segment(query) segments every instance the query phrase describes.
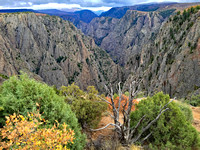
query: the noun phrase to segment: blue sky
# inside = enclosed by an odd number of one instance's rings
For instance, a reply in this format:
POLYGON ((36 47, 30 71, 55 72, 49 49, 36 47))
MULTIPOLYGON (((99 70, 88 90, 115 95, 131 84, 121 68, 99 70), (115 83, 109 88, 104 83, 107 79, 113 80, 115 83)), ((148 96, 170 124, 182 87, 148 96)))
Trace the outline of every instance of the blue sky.
POLYGON ((108 10, 112 7, 128 6, 137 4, 155 2, 167 2, 171 1, 176 2, 200 2, 200 0, 0 0, 0 9, 15 8, 19 8, 38 9, 89 9, 94 11, 103 10, 108 10))

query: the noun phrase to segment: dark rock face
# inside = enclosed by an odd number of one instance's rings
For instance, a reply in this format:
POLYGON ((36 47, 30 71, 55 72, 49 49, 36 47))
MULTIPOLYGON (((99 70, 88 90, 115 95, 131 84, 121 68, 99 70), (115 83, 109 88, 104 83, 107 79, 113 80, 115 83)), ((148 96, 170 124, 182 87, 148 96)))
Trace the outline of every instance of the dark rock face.
POLYGON ((120 19, 105 17, 97 18, 93 19, 89 25, 81 28, 84 33, 94 38, 97 44, 108 52, 113 60, 123 66, 124 78, 128 80, 124 85, 124 91, 129 87, 128 83, 134 79, 143 81, 140 85, 140 90, 145 91, 148 96, 158 91, 163 91, 173 96, 183 97, 200 92, 200 79, 198 76, 200 75, 199 68, 200 70, 199 61, 199 49, 198 45, 199 37, 199 10, 197 14, 192 14, 188 20, 182 21, 180 15, 178 20, 173 21, 173 16, 169 20, 169 16, 177 9, 183 10, 183 8, 187 8, 196 4, 174 4, 163 8, 153 12, 141 12, 132 10, 128 10, 124 16, 120 19))
POLYGON ((113 8, 106 12, 102 13, 101 18, 95 18, 88 24, 81 22, 77 22, 74 24, 86 34, 94 38, 96 44, 107 51, 113 60, 121 65, 125 65, 131 56, 140 54, 144 46, 148 43, 155 40, 160 28, 164 21, 168 19, 170 15, 171 15, 177 10, 182 10, 192 6, 200 4, 200 3, 181 3, 183 4, 175 3, 160 3, 156 4, 150 4, 130 6, 123 7, 113 8))
POLYGON ((142 79, 140 86, 141 90, 147 91, 147 94, 151 94, 157 91, 163 91, 171 96, 185 97, 191 95, 191 94, 200 92, 200 29, 200 10, 194 14, 190 14, 190 19, 183 20, 181 15, 175 15, 179 17, 176 21, 174 18, 169 20, 161 27, 160 31, 155 40, 149 43, 143 48, 138 60, 136 60, 134 56, 130 61, 132 61, 132 66, 128 62, 126 66, 132 73, 126 83, 126 87, 132 78, 136 78, 138 80, 142 79), (134 64, 138 64, 137 66, 134 64))
MULTIPOLYGON (((112 18, 108 17, 103 17, 99 18, 96 18, 92 20, 89 24, 85 25, 81 25, 77 28, 79 28, 87 35, 92 36, 90 37, 94 38, 96 44, 100 46, 101 46, 101 44, 104 38, 108 36, 112 31, 113 33, 113 31, 115 27, 119 22, 119 19, 112 18)), ((109 44, 112 44, 112 41, 107 41, 111 43, 109 44)))
POLYGON ((88 25, 86 30, 82 29, 83 32, 90 36, 94 38, 96 43, 102 48, 106 50, 114 61, 119 63, 122 65, 124 65, 130 56, 141 52, 143 46, 151 40, 154 40, 161 26, 164 19, 158 12, 141 12, 129 10, 123 18, 119 19, 100 17, 102 18, 97 18, 93 19, 89 25, 88 25))
POLYGON ((105 51, 96 46, 92 39, 83 35, 74 25, 67 21, 62 20, 61 18, 42 15, 36 15, 33 13, 22 13, 20 14, 5 14, 0 16, 0 73, 10 76, 14 74, 18 74, 20 70, 30 72, 50 85, 56 85, 57 87, 75 82, 77 84, 83 89, 90 85, 95 85, 101 92, 106 84, 109 82, 114 83, 121 78, 120 68, 116 65, 113 62, 105 51))

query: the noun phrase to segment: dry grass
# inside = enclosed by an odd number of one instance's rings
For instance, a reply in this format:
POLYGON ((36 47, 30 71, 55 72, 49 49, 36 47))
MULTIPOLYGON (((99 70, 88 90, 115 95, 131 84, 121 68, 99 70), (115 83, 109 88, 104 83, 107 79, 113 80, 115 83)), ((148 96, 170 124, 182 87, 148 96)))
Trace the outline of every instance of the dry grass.
POLYGON ((200 131, 200 107, 192 107, 193 119, 194 117, 193 125, 199 133, 200 131))

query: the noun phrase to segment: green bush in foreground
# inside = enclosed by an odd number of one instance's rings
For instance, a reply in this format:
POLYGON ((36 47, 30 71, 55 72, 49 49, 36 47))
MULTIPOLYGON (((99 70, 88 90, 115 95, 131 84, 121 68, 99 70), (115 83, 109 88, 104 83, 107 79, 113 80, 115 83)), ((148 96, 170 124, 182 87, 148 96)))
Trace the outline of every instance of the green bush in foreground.
MULTIPOLYGON (((199 135, 195 128, 193 127, 189 121, 187 121, 185 116, 181 111, 178 105, 174 101, 167 106, 171 109, 161 115, 157 122, 152 125, 148 131, 142 135, 142 138, 146 137, 149 133, 153 134, 148 138, 146 142, 150 144, 150 148, 153 149, 173 149, 180 150, 185 149, 200 148, 200 142, 199 135)), ((146 115, 146 119, 142 122, 142 126, 144 127, 158 115, 160 110, 164 105, 168 103, 170 99, 168 95, 164 95, 163 93, 158 93, 152 97, 148 97, 146 100, 142 100, 136 107, 136 111, 132 112, 131 115, 131 126, 134 127, 143 115, 146 115)), ((138 130, 139 133, 142 129, 142 127, 141 126, 138 130)))
POLYGON ((195 95, 197 96, 193 95, 190 100, 186 100, 187 103, 191 105, 196 107, 199 106, 200 106, 200 95, 195 95))
POLYGON ((69 105, 64 102, 64 97, 58 96, 55 92, 53 88, 45 84, 38 82, 34 79, 30 79, 27 74, 23 74, 18 77, 17 76, 9 77, 11 78, 3 83, 0 89, 0 105, 1 109, 0 114, 0 126, 2 127, 5 122, 5 117, 14 113, 18 113, 25 116, 27 115, 27 112, 35 112, 38 108, 44 118, 49 121, 52 126, 56 119, 59 123, 68 123, 69 127, 73 129, 75 133, 75 138, 74 143, 71 148, 74 149, 83 149, 85 144, 85 135, 81 134, 81 130, 78 124, 77 119, 75 115, 72 111, 69 105))
POLYGON ((193 116, 192 111, 189 105, 185 103, 177 101, 176 103, 178 107, 179 107, 181 111, 184 115, 187 121, 192 122, 193 120, 193 116))
POLYGON ((104 102, 97 96, 98 92, 94 87, 95 86, 90 86, 87 88, 87 92, 83 92, 79 87, 74 84, 71 85, 65 88, 65 86, 61 87, 60 94, 66 96, 66 101, 71 107, 73 112, 75 112, 76 116, 77 117, 79 122, 82 126, 83 128, 88 127, 94 128, 97 126, 101 119, 102 114, 107 108, 107 104, 104 102))

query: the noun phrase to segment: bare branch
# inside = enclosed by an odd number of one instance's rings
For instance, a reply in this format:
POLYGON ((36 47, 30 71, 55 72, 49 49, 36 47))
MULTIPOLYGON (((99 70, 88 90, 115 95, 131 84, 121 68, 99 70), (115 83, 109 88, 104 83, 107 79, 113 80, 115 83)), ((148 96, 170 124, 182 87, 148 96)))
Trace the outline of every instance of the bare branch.
POLYGON ((115 123, 118 123, 118 126, 121 126, 121 124, 119 120, 120 119, 113 116, 113 121, 114 119, 115 123))
MULTIPOLYGON (((111 90, 110 94, 111 98, 110 96, 111 100, 111 105, 113 109, 114 116, 118 114, 118 112, 115 106, 115 103, 113 97, 113 91, 111 86, 111 90)), ((120 116, 116 116, 118 120, 118 118, 120 116)))
POLYGON ((114 116, 113 115, 109 113, 109 115, 112 116, 110 117, 114 119, 114 116))
POLYGON ((113 115, 109 113, 110 117, 113 118, 114 121, 118 123, 119 123, 120 127, 121 125, 121 124, 113 115))
POLYGON ((111 103, 100 96, 99 95, 95 95, 98 97, 103 101, 111 105, 113 105, 111 103))
POLYGON ((129 101, 128 105, 127 114, 131 114, 130 113, 132 107, 132 102, 133 104, 132 100, 133 102, 132 89, 134 82, 131 84, 130 83, 129 92, 129 101))
POLYGON ((156 118, 147 125, 147 126, 141 131, 144 132, 150 128, 152 124, 156 122, 160 117, 162 114, 163 113, 167 111, 168 109, 169 111, 169 108, 165 108, 167 109, 161 111, 156 118))
POLYGON ((119 91, 118 89, 119 94, 119 98, 118 107, 117 111, 119 112, 121 104, 122 97, 122 93, 121 89, 120 82, 118 83, 119 91))
POLYGON ((160 111, 160 112, 164 109, 172 102, 177 98, 175 98, 171 100, 165 105, 164 105, 160 111))
POLYGON ((109 92, 109 91, 108 87, 104 84, 106 91, 109 92))
POLYGON ((132 143, 134 143, 138 141, 143 133, 151 127, 152 125, 153 124, 159 119, 162 114, 163 113, 167 111, 168 109, 169 111, 169 108, 165 108, 167 109, 161 111, 156 118, 149 123, 145 128, 143 128, 141 133, 134 139, 133 139, 132 143))
POLYGON ((128 100, 126 100, 126 103, 122 106, 124 111, 125 111, 125 109, 128 103, 128 100))
POLYGON ((160 117, 163 113, 169 110, 167 107, 173 100, 170 101, 162 107, 162 104, 160 107, 157 116, 148 122, 147 121, 147 125, 142 128, 141 131, 142 132, 137 132, 139 127, 142 127, 142 122, 144 122, 146 115, 140 118, 135 127, 133 128, 130 127, 130 117, 131 109, 134 104, 133 101, 135 97, 139 91, 138 89, 142 80, 136 80, 138 81, 134 81, 130 84, 129 91, 129 99, 124 103, 126 104, 122 104, 122 95, 121 85, 119 81, 118 86, 119 100, 117 106, 115 100, 114 102, 113 90, 111 85, 108 85, 111 87, 107 87, 106 85, 106 91, 107 89, 110 99, 111 97, 111 102, 99 96, 98 97, 103 101, 111 105, 112 109, 112 114, 109 115, 114 119, 114 123, 107 124, 106 126, 98 129, 91 129, 91 131, 98 131, 108 128, 109 126, 113 126, 116 128, 109 128, 110 129, 115 129, 115 133, 119 134, 118 135, 119 140, 122 140, 120 141, 127 144, 131 144, 136 142, 140 140, 142 142, 143 142, 149 138, 152 134, 152 132, 147 135, 142 139, 141 137, 144 133, 148 131, 148 130, 160 117), (123 123, 120 123, 119 120, 119 116, 121 105, 122 105, 123 121, 123 123), (129 107, 126 109, 127 105, 129 107))
POLYGON ((142 134, 152 126, 152 124, 153 124, 159 119, 162 114, 168 110, 170 109, 168 108, 166 108, 174 99, 170 101, 165 105, 164 104, 163 108, 160 109, 160 112, 155 119, 150 122, 145 128, 143 128, 141 133, 134 139, 133 139, 132 143, 134 143, 139 140, 142 134))
POLYGON ((112 123, 111 123, 109 124, 104 127, 97 129, 91 129, 91 131, 99 131, 105 129, 110 126, 114 126, 119 129, 121 128, 117 125, 112 123))
POLYGON ((109 130, 115 130, 117 128, 106 128, 109 130))
POLYGON ((136 91, 132 93, 132 97, 134 98, 137 94, 139 91, 136 91))
POLYGON ((148 139, 152 134, 152 132, 151 132, 140 142, 142 143, 148 139))
POLYGON ((113 97, 113 88, 111 86, 110 92, 110 96, 113 97))
POLYGON ((145 114, 138 122, 134 129, 131 131, 131 136, 133 136, 133 135, 140 125, 145 118, 146 116, 145 114))

